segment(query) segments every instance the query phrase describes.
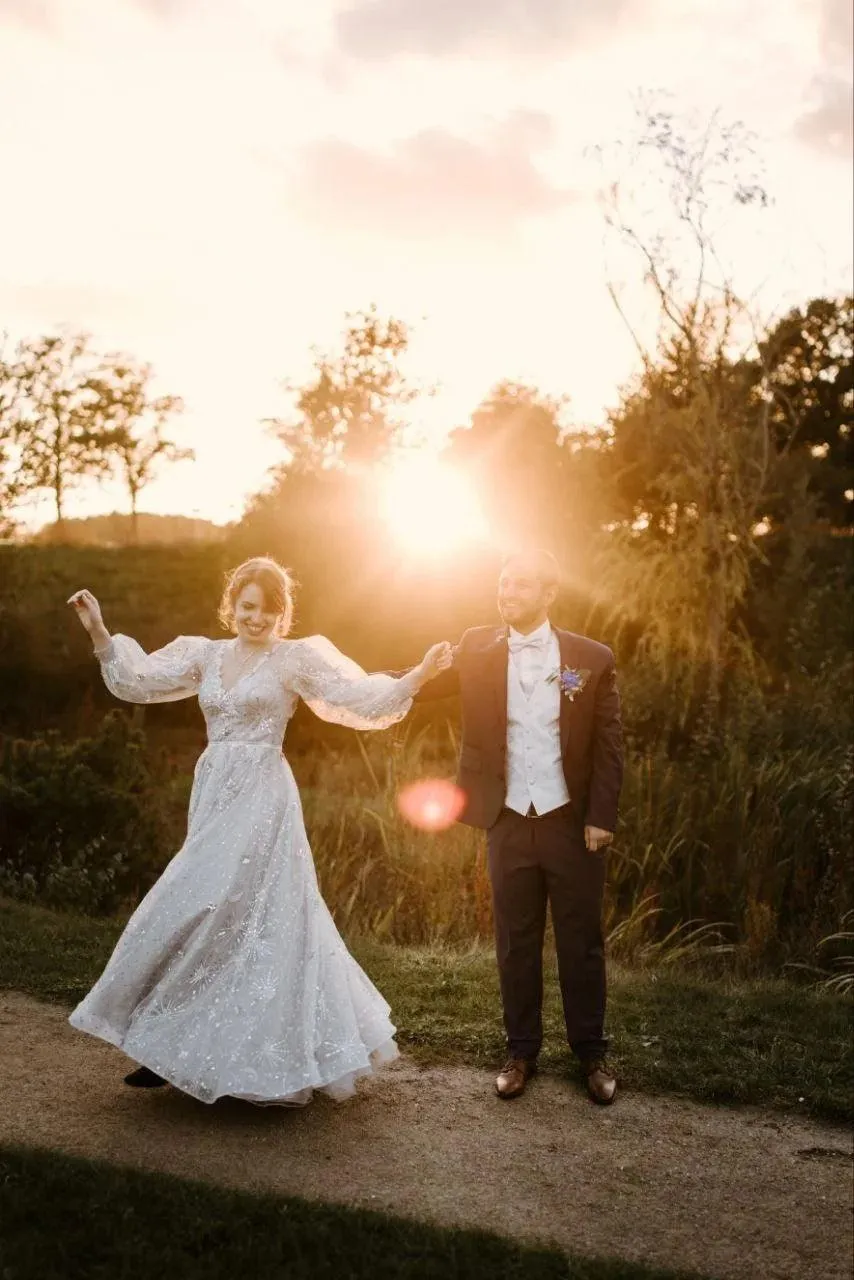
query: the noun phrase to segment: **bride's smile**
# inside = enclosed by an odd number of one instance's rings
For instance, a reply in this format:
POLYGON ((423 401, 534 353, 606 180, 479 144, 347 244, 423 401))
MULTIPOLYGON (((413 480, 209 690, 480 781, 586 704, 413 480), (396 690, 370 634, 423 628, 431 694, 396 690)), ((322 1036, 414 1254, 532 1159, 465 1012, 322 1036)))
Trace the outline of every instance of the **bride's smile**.
POLYGON ((235 602, 233 626, 239 641, 238 647, 250 646, 254 649, 266 647, 282 635, 285 612, 284 601, 280 602, 266 597, 261 585, 257 582, 250 582, 244 586, 235 602))

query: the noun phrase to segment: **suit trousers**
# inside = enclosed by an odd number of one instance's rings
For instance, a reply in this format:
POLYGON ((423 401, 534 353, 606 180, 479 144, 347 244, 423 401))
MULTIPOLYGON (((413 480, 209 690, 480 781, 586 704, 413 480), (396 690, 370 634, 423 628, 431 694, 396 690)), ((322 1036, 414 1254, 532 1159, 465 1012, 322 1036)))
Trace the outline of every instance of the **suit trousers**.
POLYGON ((605 850, 590 852, 584 844, 583 822, 569 803, 543 816, 522 816, 506 807, 487 833, 488 862, 493 896, 495 941, 508 1050, 512 1057, 536 1058, 542 1043, 543 952, 547 905, 551 908, 567 1037, 572 1051, 581 1058, 604 1056, 609 1043, 604 1035, 606 985, 602 913, 606 860, 605 850))

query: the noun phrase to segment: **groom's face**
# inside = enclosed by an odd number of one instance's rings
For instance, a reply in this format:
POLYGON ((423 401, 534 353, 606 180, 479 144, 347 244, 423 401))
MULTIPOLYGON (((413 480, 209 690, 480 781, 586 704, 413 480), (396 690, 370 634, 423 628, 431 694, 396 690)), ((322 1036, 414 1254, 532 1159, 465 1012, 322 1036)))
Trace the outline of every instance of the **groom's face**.
POLYGON ((549 610, 556 596, 556 588, 543 582, 541 566, 535 558, 521 555, 508 561, 502 570, 498 586, 498 607, 501 618, 508 625, 518 630, 527 630, 540 625, 547 619, 549 610))

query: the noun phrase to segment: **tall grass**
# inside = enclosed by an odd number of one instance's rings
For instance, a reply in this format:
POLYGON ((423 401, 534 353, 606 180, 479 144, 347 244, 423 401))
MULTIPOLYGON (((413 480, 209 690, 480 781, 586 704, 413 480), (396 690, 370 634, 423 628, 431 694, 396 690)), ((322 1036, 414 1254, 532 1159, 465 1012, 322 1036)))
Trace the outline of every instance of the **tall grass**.
MULTIPOLYGON (((609 858, 604 924, 613 958, 636 966, 726 958, 741 971, 758 973, 793 964, 817 968, 842 991, 850 990, 852 885, 851 866, 852 761, 809 747, 753 754, 735 742, 718 756, 673 758, 661 751, 628 753, 621 822, 609 858)), ((340 928, 350 936, 368 936, 408 945, 485 942, 493 935, 491 894, 483 833, 458 825, 439 835, 415 830, 397 811, 398 794, 410 780, 453 776, 457 745, 452 729, 434 726, 418 729, 410 721, 389 734, 340 738, 338 749, 314 747, 292 758, 323 894, 340 928)), ((56 738, 14 754, 15 771, 0 769, 0 793, 16 823, 0 823, 0 884, 7 895, 98 913, 123 912, 150 886, 184 838, 190 782, 186 744, 174 754, 163 745, 150 752, 152 766, 129 777, 130 811, 160 815, 148 854, 134 839, 132 866, 127 860, 129 829, 114 821, 116 781, 97 777, 98 761, 129 750, 136 731, 109 747, 119 722, 111 718, 95 739, 69 747, 56 738), (78 771, 85 765, 91 804, 81 809, 66 784, 71 757, 78 771), (105 866, 125 868, 105 886, 105 866)))
MULTIPOLYGON (((662 755, 628 756, 622 820, 610 857, 604 922, 612 955, 628 963, 658 963, 731 955, 742 969, 758 971, 810 955, 848 910, 850 852, 846 847, 851 791, 850 762, 831 768, 826 757, 810 749, 757 759, 735 745, 721 759, 676 763, 662 755)), ((455 752, 452 734, 439 744, 434 733, 403 731, 394 743, 360 740, 360 759, 340 760, 326 778, 318 773, 303 793, 306 819, 324 893, 340 925, 406 943, 484 939, 492 935, 491 899, 483 834, 458 825, 442 835, 416 831, 397 813, 396 798, 405 783, 429 775, 452 776, 455 752)))
POLYGON ((453 772, 453 742, 450 738, 445 752, 437 758, 435 737, 428 729, 419 732, 403 729, 390 744, 358 741, 358 757, 337 762, 339 766, 302 791, 303 807, 323 893, 339 926, 349 933, 364 933, 406 944, 459 943, 492 936, 491 894, 482 833, 458 824, 443 833, 426 833, 413 828, 399 813, 396 799, 406 783, 428 776, 453 772))
POLYGON ((850 754, 840 759, 811 747, 755 754, 736 741, 717 757, 673 761, 662 752, 628 756, 621 824, 611 856, 609 908, 614 924, 636 918, 634 933, 637 946, 689 921, 712 925, 737 948, 743 962, 757 966, 781 962, 793 951, 815 948, 822 935, 835 927, 851 904, 852 884, 851 816, 852 774, 850 754), (638 904, 645 901, 651 910, 638 916, 638 904))

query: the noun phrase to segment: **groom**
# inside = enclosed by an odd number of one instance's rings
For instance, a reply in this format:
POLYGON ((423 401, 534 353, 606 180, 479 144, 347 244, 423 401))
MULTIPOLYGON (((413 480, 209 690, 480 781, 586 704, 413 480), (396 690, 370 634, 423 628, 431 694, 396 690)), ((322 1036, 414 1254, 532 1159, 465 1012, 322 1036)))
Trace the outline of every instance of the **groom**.
POLYGON ((559 564, 548 551, 515 554, 504 563, 498 585, 498 609, 505 626, 468 629, 456 649, 453 666, 420 688, 416 701, 460 694, 464 721, 457 782, 467 798, 460 821, 487 830, 488 863, 493 894, 495 940, 509 1058, 496 1079, 496 1091, 504 1100, 520 1096, 535 1070, 542 1039, 543 947, 547 902, 551 907, 567 1036, 592 1099, 603 1106, 615 1101, 616 1081, 606 1062, 607 1042, 603 1031, 606 991, 602 914, 606 850, 615 830, 623 767, 620 703, 612 651, 603 644, 552 626, 548 616, 559 587, 559 564))

